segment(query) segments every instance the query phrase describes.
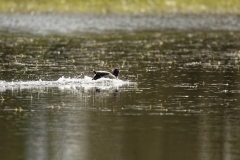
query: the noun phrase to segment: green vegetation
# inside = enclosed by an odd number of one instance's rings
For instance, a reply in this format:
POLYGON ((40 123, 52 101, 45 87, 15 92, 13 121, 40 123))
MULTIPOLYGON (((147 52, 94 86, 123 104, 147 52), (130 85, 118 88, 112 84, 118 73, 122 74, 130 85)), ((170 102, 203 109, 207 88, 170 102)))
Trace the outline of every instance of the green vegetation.
POLYGON ((0 0, 0 12, 9 13, 16 13, 18 12, 22 13, 41 12, 45 12, 47 13, 52 12, 75 13, 104 13, 102 14, 111 13, 177 13, 225 13, 240 14, 240 0, 0 0))

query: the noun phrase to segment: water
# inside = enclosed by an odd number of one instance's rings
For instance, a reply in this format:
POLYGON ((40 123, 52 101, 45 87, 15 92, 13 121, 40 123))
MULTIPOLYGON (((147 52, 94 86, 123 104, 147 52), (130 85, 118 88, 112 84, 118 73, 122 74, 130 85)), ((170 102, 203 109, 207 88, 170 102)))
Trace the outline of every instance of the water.
POLYGON ((116 31, 114 27, 110 31, 98 29, 94 32, 87 33, 71 30, 69 34, 56 34, 52 31, 45 34, 34 34, 23 31, 16 31, 2 32, 0 39, 0 144, 0 159, 159 159, 239 159, 239 122, 240 104, 239 100, 240 86, 239 82, 240 48, 239 42, 240 32, 231 28, 231 24, 226 25, 228 29, 220 30, 203 29, 177 28, 172 30, 161 28, 143 28, 139 30, 133 27, 126 31, 116 31), (105 70, 110 71, 115 68, 120 68, 119 80, 111 80, 107 79, 92 81, 93 70, 105 70))

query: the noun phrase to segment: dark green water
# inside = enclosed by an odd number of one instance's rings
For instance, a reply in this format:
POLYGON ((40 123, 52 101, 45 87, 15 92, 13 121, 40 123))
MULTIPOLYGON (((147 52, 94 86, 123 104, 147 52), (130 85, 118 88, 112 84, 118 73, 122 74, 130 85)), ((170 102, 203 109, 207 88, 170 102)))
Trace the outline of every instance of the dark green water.
POLYGON ((1 33, 0 42, 0 144, 0 159, 7 159, 84 159, 97 159, 101 160, 112 159, 166 159, 192 160, 219 159, 238 159, 240 155, 239 149, 240 115, 240 74, 239 70, 240 62, 240 32, 220 31, 144 31, 122 32, 118 31, 95 34, 77 34, 73 36, 60 36, 1 33), (92 84, 92 81, 83 76, 93 77, 93 70, 111 70, 117 66, 120 70, 120 76, 121 82, 118 86, 111 82, 92 84), (47 86, 45 82, 52 83, 47 86), (59 80, 62 76, 66 77, 59 80))

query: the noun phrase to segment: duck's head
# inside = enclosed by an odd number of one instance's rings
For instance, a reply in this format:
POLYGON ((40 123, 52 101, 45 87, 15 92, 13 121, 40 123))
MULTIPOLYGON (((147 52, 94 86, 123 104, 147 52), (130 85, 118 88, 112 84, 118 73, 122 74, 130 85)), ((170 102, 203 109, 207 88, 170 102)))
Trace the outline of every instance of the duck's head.
POLYGON ((119 71, 119 69, 115 68, 117 69, 114 69, 113 74, 116 76, 114 77, 118 77, 119 71))

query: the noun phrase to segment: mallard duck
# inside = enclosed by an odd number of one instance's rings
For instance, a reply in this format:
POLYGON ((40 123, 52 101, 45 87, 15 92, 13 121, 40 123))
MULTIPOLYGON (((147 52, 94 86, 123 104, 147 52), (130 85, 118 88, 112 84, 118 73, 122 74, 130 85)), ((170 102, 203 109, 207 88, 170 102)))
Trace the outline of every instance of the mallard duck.
POLYGON ((113 74, 107 71, 94 71, 95 74, 92 80, 96 80, 100 78, 106 78, 113 79, 117 79, 118 77, 119 70, 118 69, 114 69, 113 74))

